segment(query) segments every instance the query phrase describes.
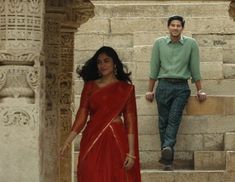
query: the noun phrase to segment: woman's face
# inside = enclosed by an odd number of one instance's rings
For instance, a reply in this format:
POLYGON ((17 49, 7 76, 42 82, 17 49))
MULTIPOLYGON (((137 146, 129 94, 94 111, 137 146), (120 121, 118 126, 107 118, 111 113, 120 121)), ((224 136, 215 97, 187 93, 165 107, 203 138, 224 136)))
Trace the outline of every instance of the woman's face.
POLYGON ((114 71, 115 67, 114 69, 115 66, 113 62, 113 59, 105 54, 106 53, 102 53, 98 56, 97 61, 97 65, 99 73, 103 76, 114 76, 114 71))

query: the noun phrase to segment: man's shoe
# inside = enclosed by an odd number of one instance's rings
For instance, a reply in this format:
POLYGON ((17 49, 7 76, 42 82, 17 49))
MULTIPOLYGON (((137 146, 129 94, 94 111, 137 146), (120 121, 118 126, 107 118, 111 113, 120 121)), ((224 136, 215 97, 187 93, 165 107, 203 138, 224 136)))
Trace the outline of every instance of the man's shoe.
POLYGON ((166 171, 172 171, 173 170, 173 166, 171 165, 165 165, 163 170, 166 171))
POLYGON ((162 159, 168 161, 172 161, 173 157, 173 152, 171 148, 172 147, 165 147, 162 149, 161 156, 162 154, 162 159))

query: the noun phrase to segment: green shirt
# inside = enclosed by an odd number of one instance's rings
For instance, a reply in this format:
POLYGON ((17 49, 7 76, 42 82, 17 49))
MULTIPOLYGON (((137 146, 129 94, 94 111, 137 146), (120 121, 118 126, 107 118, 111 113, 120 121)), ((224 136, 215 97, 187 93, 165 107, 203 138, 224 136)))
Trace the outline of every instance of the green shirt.
POLYGON ((156 40, 152 50, 152 54, 150 64, 150 78, 157 80, 159 78, 170 78, 187 79, 192 78, 192 82, 194 82, 201 79, 200 71, 199 54, 199 50, 198 46, 196 42, 193 38, 182 36, 180 40, 176 43, 172 42, 169 36, 165 36, 160 38, 156 40))

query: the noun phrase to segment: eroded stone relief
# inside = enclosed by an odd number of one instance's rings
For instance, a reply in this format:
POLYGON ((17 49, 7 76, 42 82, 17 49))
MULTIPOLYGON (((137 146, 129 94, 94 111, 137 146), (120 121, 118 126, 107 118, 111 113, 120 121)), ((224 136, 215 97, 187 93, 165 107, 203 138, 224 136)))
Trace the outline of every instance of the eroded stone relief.
POLYGON ((1 0, 0 5, 0 16, 1 14, 0 23, 1 24, 0 31, 0 40, 5 41, 5 43, 0 45, 2 48, 9 49, 27 49, 25 48, 35 49, 41 45, 42 41, 41 42, 42 34, 42 0, 30 0, 26 2, 22 0, 1 0))
MULTIPOLYGON (((30 103, 30 104, 35 103, 35 93, 37 92, 39 81, 38 60, 39 60, 38 56, 31 53, 16 54, 12 53, 12 54, 4 52, 0 52, 0 76, 1 74, 0 83, 0 103, 4 103, 8 101, 13 101, 10 99, 14 99, 21 98, 21 102, 23 97, 24 99, 25 97, 25 102, 30 103)), ((16 105, 19 103, 15 103, 16 105)))
POLYGON ((235 21, 235 0, 231 0, 229 7, 229 14, 231 18, 235 21))
POLYGON ((38 114, 38 110, 34 108, 24 107, 20 108, 16 107, 5 107, 0 109, 1 125, 1 126, 6 127, 23 127, 27 128, 31 130, 35 130, 37 125, 35 117, 37 117, 36 115, 38 114))

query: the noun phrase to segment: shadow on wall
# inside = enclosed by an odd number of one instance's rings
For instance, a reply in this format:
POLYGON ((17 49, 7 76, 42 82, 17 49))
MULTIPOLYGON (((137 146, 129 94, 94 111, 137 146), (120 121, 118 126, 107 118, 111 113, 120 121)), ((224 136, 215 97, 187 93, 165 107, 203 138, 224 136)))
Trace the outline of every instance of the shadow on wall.
POLYGON ((235 0, 231 0, 229 8, 229 15, 235 22, 235 0))

